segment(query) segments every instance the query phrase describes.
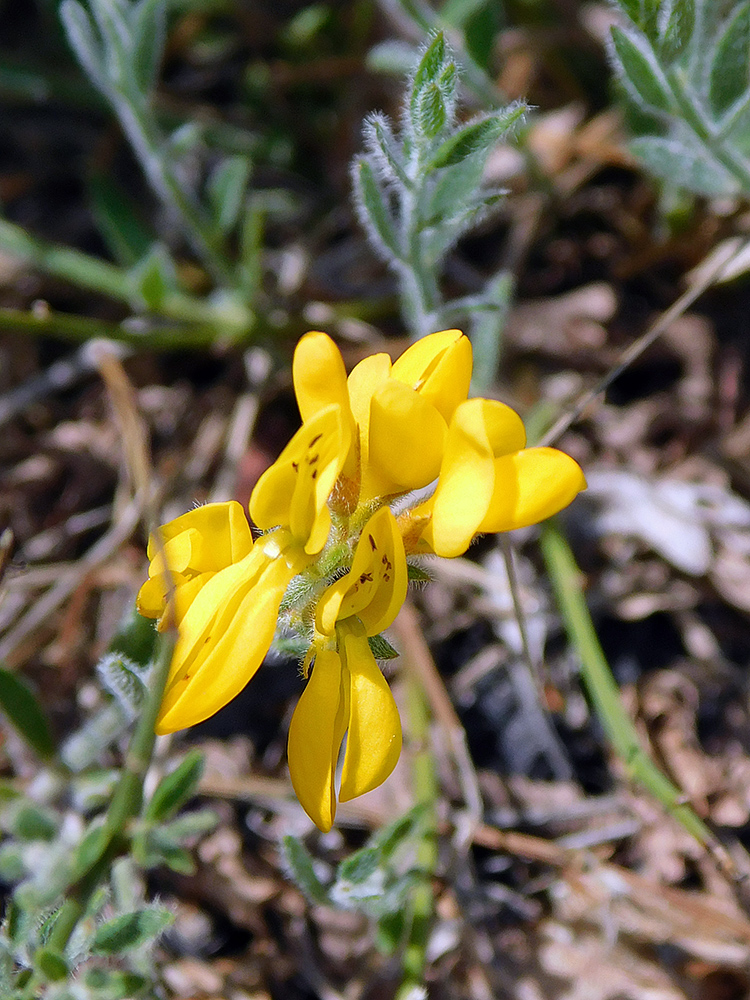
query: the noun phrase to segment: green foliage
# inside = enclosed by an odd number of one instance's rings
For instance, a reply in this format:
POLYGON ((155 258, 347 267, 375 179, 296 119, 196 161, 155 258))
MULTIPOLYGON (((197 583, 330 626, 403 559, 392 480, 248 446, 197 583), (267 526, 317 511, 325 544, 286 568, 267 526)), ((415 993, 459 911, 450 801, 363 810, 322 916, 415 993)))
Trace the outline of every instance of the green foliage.
POLYGON ((482 175, 488 156, 500 141, 507 140, 525 116, 525 105, 516 104, 460 122, 456 114, 459 70, 441 31, 436 33, 413 69, 407 85, 407 100, 398 136, 391 122, 381 114, 372 115, 364 125, 365 153, 355 161, 353 174, 355 197, 359 215, 373 245, 397 275, 406 317, 415 338, 445 327, 455 318, 469 318, 473 322, 488 311, 504 317, 504 304, 498 307, 495 279, 479 294, 445 303, 438 281, 447 256, 458 240, 492 211, 505 194, 502 190, 482 188, 482 175))
POLYGON ((397 658, 399 654, 397 651, 381 633, 377 635, 368 637, 368 643, 375 658, 379 660, 388 660, 397 658))
POLYGON ((421 565, 410 561, 407 566, 408 579, 410 583, 426 583, 431 581, 432 577, 426 569, 421 565))
POLYGON ((145 820, 153 822, 162 822, 172 818, 180 808, 194 796, 204 768, 204 758, 202 752, 195 749, 188 752, 176 769, 161 780, 145 809, 145 820))
MULTIPOLYGON (((5 1000, 27 1000, 42 995, 52 1000, 134 1000, 152 996, 156 977, 152 944, 173 918, 169 911, 148 903, 138 871, 165 864, 182 873, 194 870, 189 845, 216 825, 216 815, 207 809, 180 814, 181 807, 194 795, 203 765, 199 754, 192 753, 158 784, 147 805, 142 805, 142 784, 154 739, 153 726, 171 655, 171 645, 162 637, 155 647, 153 627, 144 631, 137 621, 126 618, 98 667, 99 678, 110 699, 66 741, 48 768, 35 776, 32 794, 9 784, 0 785, 0 877, 7 888, 4 916, 0 931, 0 995, 5 1000), (137 725, 122 770, 102 768, 99 759, 136 719, 137 725)), ((28 713, 37 724, 38 706, 28 713)), ((10 684, 5 693, 22 690, 10 684)))
POLYGON ((392 952, 401 944, 405 930, 404 916, 411 893, 422 876, 417 860, 418 844, 425 818, 425 809, 418 805, 402 817, 372 836, 365 846, 350 855, 340 863, 332 879, 325 882, 317 875, 312 857, 301 842, 292 837, 285 837, 283 843, 284 856, 290 876, 310 900, 316 903, 359 912, 376 922, 376 939, 383 951, 392 952))
POLYGON ((171 912, 163 908, 151 907, 118 916, 100 924, 94 934, 91 947, 93 953, 112 955, 119 955, 140 947, 156 938, 173 920, 171 912))
POLYGON ((630 120, 635 135, 630 147, 652 173, 668 185, 707 195, 750 194, 750 167, 746 158, 750 149, 750 5, 745 0, 714 4, 711 0, 617 0, 626 22, 611 31, 610 58, 631 108, 630 120))
POLYGON ((53 755, 55 747, 47 719, 31 689, 17 676, 4 668, 0 668, 0 709, 29 745, 42 759, 49 759, 53 755))

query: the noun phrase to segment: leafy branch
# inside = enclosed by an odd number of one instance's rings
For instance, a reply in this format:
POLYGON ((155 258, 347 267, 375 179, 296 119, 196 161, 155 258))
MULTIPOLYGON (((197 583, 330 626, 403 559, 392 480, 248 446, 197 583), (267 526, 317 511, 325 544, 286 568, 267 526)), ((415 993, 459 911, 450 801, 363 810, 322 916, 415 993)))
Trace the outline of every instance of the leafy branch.
POLYGON ((630 148, 652 173, 666 182, 699 194, 712 195, 750 194, 750 2, 713 2, 706 0, 616 0, 625 22, 611 29, 610 57, 630 110, 630 125, 635 134, 630 148))
MULTIPOLYGON (((355 160, 352 173, 357 211, 373 245, 397 276, 406 319, 415 338, 449 325, 457 316, 503 315, 508 295, 507 283, 492 278, 479 294, 445 302, 439 281, 446 258, 459 239, 490 213, 504 197, 504 190, 482 187, 482 173, 491 150, 523 120, 526 105, 516 104, 457 123, 458 68, 440 32, 431 41, 409 79, 404 113, 398 131, 384 114, 372 115, 364 124, 365 153, 355 160)), ((497 342, 500 329, 489 331, 497 342)))

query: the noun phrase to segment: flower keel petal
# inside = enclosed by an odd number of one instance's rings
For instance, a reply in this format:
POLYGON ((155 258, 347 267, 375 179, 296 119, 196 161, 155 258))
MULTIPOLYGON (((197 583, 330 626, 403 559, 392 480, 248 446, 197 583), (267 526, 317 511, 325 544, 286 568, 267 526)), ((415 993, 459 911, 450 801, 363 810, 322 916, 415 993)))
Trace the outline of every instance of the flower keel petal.
POLYGON ((304 809, 319 829, 326 833, 331 828, 335 815, 335 775, 337 761, 347 722, 348 710, 348 692, 344 683, 341 661, 338 653, 332 650, 320 650, 318 654, 309 680, 293 713, 288 735, 288 757, 291 780, 296 794, 304 809))

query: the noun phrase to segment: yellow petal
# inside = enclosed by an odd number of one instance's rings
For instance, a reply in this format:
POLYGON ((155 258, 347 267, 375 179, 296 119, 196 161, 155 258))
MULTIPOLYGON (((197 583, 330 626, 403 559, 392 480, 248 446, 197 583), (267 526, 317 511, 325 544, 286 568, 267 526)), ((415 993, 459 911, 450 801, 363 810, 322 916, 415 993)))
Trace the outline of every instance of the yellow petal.
MULTIPOLYGON (((163 552, 170 570, 174 574, 182 574, 192 567, 198 566, 205 562, 205 555, 202 551, 202 534, 194 528, 187 528, 171 538, 165 540, 163 544, 163 552)), ((165 571, 162 552, 157 549, 149 567, 149 576, 162 575, 165 571)))
POLYGON ((401 492, 424 487, 437 477, 443 453, 447 429, 446 422, 436 408, 413 390, 395 379, 391 379, 378 389, 371 399, 368 458, 367 467, 363 462, 362 498, 401 492))
POLYGON ((457 330, 447 330, 424 337, 406 350, 394 364, 391 373, 393 377, 415 389, 424 398, 435 406, 448 424, 458 404, 466 400, 468 394, 472 370, 472 350, 470 340, 457 330))
POLYGON ((368 461, 369 441, 370 407, 373 394, 387 381, 391 368, 391 359, 386 353, 367 356, 351 372, 348 379, 348 389, 351 411, 359 430, 360 460, 363 468, 367 466, 368 461))
MULTIPOLYGON (((190 563, 197 571, 218 570, 240 560, 248 554, 253 544, 252 534, 242 506, 235 501, 203 505, 188 512, 160 527, 159 531, 166 546, 185 532, 196 533, 200 538, 210 538, 210 544, 195 550, 196 558, 200 550, 200 564, 190 563)), ((157 555, 158 547, 153 536, 149 539, 148 556, 152 561, 157 555)))
POLYGON ((389 687, 376 663, 365 636, 345 631, 342 636, 344 649, 342 659, 350 679, 348 733, 339 800, 348 801, 380 785, 392 772, 398 760, 403 742, 399 714, 389 687))
POLYGON ((341 353, 331 338, 325 333, 315 331, 305 334, 299 341, 295 349, 292 369, 295 394, 303 422, 307 421, 322 409, 332 404, 338 405, 344 408, 348 408, 347 376, 341 353))
POLYGON ((495 459, 495 487, 488 511, 478 530, 485 532, 506 531, 538 523, 567 506, 581 490, 586 488, 585 478, 578 464, 566 454, 554 448, 540 447, 527 449, 495 459))
POLYGON ((333 635, 337 621, 357 615, 369 635, 375 635, 392 624, 406 597, 408 581, 408 572, 401 533, 391 509, 384 506, 370 518, 362 532, 356 548, 351 570, 328 588, 318 601, 316 616, 316 629, 323 634, 333 635))
POLYGON ((253 491, 250 502, 250 513, 256 524, 263 529, 279 525, 288 526, 295 540, 310 554, 315 554, 322 549, 327 539, 331 523, 327 502, 348 455, 351 442, 350 426, 339 405, 330 405, 319 411, 298 430, 277 460, 264 472, 253 491))
POLYGON ((139 613, 146 617, 159 619, 158 627, 161 631, 168 626, 173 624, 179 627, 191 603, 200 591, 214 574, 209 572, 188 577, 172 574, 172 583, 174 587, 174 615, 172 621, 167 621, 162 618, 166 609, 166 598, 169 584, 167 576, 163 574, 149 578, 140 589, 136 601, 136 606, 139 613))
POLYGON ((511 408, 497 401, 477 398, 464 402, 457 408, 448 430, 445 452, 432 508, 432 519, 424 534, 425 541, 441 556, 454 557, 464 552, 479 529, 492 500, 495 477, 495 455, 524 448, 525 433, 521 419, 511 408))
POLYGON ((193 725, 211 716, 239 693, 260 666, 274 635, 280 602, 291 579, 305 565, 293 549, 279 555, 274 538, 258 539, 254 549, 246 559, 212 576, 191 603, 182 621, 156 729, 158 733, 167 733, 193 725))
POLYGON ((348 427, 350 449, 341 471, 345 483, 348 505, 352 509, 356 506, 359 483, 359 465, 356 450, 356 425, 350 409, 345 366, 340 352, 331 338, 324 333, 313 331, 302 337, 296 346, 293 362, 293 379, 297 401, 303 422, 309 421, 321 410, 330 405, 338 406, 348 427))
POLYGON ((136 600, 136 607, 139 613, 145 617, 155 619, 159 618, 164 611, 167 589, 165 576, 161 574, 146 580, 139 590, 136 600))
POLYGON ((342 682, 342 669, 338 653, 332 650, 321 650, 317 654, 312 672, 291 719, 288 741, 288 762, 293 787, 302 806, 318 828, 325 832, 331 828, 335 815, 335 776, 338 757, 348 718, 348 692, 342 682))

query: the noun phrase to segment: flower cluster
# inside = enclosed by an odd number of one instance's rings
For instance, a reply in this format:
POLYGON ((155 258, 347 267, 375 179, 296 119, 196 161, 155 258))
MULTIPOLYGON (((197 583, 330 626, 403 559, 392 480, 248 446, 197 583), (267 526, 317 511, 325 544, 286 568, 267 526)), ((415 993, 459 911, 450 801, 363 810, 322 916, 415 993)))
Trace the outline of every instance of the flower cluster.
POLYGON ((401 749, 401 727, 395 702, 372 653, 371 640, 391 625, 406 597, 409 558, 431 553, 452 558, 464 552, 477 533, 505 531, 536 523, 567 505, 586 484, 579 466, 567 455, 552 448, 526 448, 523 424, 512 408, 492 399, 467 399, 472 365, 471 344, 458 330, 448 330, 421 339, 393 363, 387 353, 367 357, 347 375, 340 352, 326 333, 310 332, 296 346, 292 376, 303 424, 273 465, 262 475, 250 497, 249 513, 262 533, 255 539, 239 502, 215 503, 190 511, 161 528, 161 545, 149 540, 150 576, 138 594, 138 610, 166 628, 167 590, 173 585, 172 615, 179 634, 156 730, 165 734, 207 719, 238 694, 259 667, 279 626, 294 630, 308 645, 302 669, 308 680, 290 724, 288 754, 292 783, 303 807, 322 831, 330 828, 335 817, 337 761, 346 735, 338 799, 345 802, 379 785, 393 770, 401 749), (424 499, 425 488, 436 482, 433 493, 424 499))

